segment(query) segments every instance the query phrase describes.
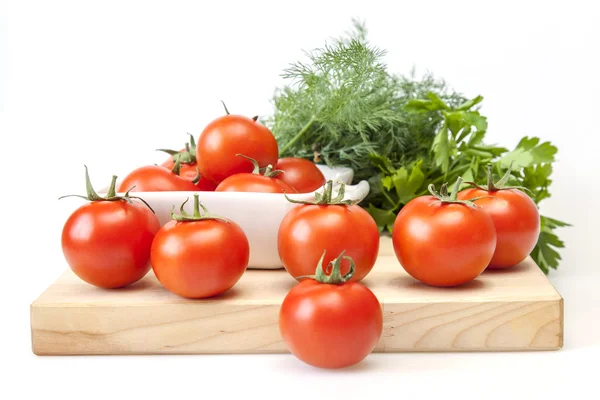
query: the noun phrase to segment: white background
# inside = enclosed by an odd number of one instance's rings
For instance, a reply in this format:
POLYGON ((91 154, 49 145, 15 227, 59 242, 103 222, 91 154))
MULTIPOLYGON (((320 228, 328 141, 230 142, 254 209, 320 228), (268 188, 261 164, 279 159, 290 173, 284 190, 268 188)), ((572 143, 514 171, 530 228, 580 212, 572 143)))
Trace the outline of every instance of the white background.
POLYGON ((598 245, 598 122, 600 83, 600 14, 592 1, 529 2, 437 1, 300 1, 290 2, 240 1, 162 1, 29 1, 0 2, 0 147, 3 157, 1 174, 2 334, 2 393, 14 393, 10 399, 27 395, 67 398, 242 397, 256 391, 264 398, 339 396, 357 397, 456 396, 464 398, 523 398, 541 394, 570 395, 574 387, 592 386, 600 353, 598 245), (387 62, 391 70, 405 74, 414 65, 419 72, 432 71, 468 96, 484 95, 483 112, 489 119, 489 140, 512 148, 523 135, 537 135, 559 146, 551 198, 542 203, 542 212, 576 225, 559 233, 567 244, 560 269, 549 276, 565 300, 565 346, 560 352, 483 354, 423 354, 371 355, 363 364, 345 371, 328 372, 306 367, 291 356, 36 357, 30 352, 29 305, 65 268, 60 247, 60 231, 72 204, 56 200, 62 194, 83 192, 83 163, 88 165, 94 183, 105 186, 113 173, 122 176, 136 166, 163 160, 153 149, 161 147, 179 148, 189 132, 197 135, 204 125, 223 112, 219 100, 224 99, 232 112, 250 115, 271 113, 270 98, 286 65, 302 57, 301 50, 321 46, 326 38, 340 35, 349 28, 352 16, 367 20, 371 43, 388 50, 387 62))

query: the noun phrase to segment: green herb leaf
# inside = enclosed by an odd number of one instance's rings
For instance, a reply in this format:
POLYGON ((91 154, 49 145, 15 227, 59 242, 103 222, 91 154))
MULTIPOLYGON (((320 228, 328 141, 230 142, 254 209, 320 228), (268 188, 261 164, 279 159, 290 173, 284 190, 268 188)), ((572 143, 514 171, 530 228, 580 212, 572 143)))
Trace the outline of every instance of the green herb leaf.
POLYGON ((465 123, 464 112, 443 112, 445 122, 449 130, 453 137, 456 137, 459 132, 464 128, 468 126, 465 123))
POLYGON ((540 143, 539 145, 540 139, 536 137, 524 137, 519 143, 514 150, 504 155, 501 160, 501 164, 502 168, 507 168, 512 165, 513 170, 531 166, 535 164, 544 163, 549 163, 554 161, 554 156, 557 152, 557 148, 549 142, 540 143))
POLYGON ((383 173, 389 174, 393 173, 394 170, 391 164, 391 161, 385 156, 378 154, 374 153, 370 153, 372 154, 369 154, 369 158, 373 166, 380 169, 383 173))
POLYGON ((432 110, 450 110, 450 107, 436 94, 432 92, 428 92, 430 93, 427 93, 427 97, 430 99, 432 106, 432 110))
POLYGON ((554 232, 556 228, 570 226, 569 224, 558 220, 543 216, 541 216, 540 223, 540 235, 537 243, 531 254, 531 257, 545 274, 549 273, 550 269, 557 269, 561 258, 560 253, 555 249, 564 248, 564 242, 560 240, 554 232))
POLYGON ((466 124, 474 126, 479 131, 486 131, 488 127, 487 118, 480 115, 478 111, 471 111, 469 112, 464 112, 463 117, 466 124))
POLYGON ((429 100, 415 99, 409 101, 404 107, 405 111, 412 112, 423 112, 436 111, 437 109, 433 102, 429 100))
POLYGON ((523 168, 523 177, 520 183, 523 186, 529 189, 532 193, 532 197, 536 204, 537 204, 544 199, 550 197, 550 194, 548 189, 552 181, 551 182, 550 176, 552 172, 552 165, 548 163, 546 164, 540 164, 530 167, 523 168))
POLYGON ((376 207, 372 204, 369 204, 367 210, 374 219, 378 226, 380 232, 387 230, 390 234, 392 231, 393 225, 395 221, 396 216, 393 211, 380 209, 376 207))
POLYGON ((470 109, 481 102, 484 98, 482 96, 478 96, 473 99, 469 100, 468 100, 463 103, 456 108, 456 110, 465 111, 470 109))
POLYGON ((449 168, 450 160, 450 144, 448 138, 448 130, 445 124, 442 129, 438 132, 434 139, 432 148, 433 150, 436 166, 441 167, 443 173, 447 173, 449 168))
POLYGON ((409 175, 409 171, 406 167, 402 167, 396 170, 394 174, 382 178, 383 187, 388 190, 395 189, 396 195, 399 203, 405 204, 416 197, 425 181, 425 176, 420 168, 421 162, 419 162, 411 168, 409 175))

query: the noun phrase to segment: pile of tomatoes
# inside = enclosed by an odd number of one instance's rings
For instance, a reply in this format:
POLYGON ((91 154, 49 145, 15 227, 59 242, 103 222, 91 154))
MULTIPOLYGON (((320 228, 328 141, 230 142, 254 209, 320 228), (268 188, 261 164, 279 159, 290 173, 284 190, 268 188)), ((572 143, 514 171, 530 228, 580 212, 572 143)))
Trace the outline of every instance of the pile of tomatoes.
MULTIPOLYGON (((298 204, 284 218, 278 230, 277 246, 283 268, 299 282, 285 297, 279 315, 280 332, 290 351, 308 364, 325 368, 339 368, 356 364, 372 352, 381 337, 383 321, 380 303, 371 290, 360 282, 373 270, 379 250, 380 233, 374 218, 360 206, 344 199, 344 185, 335 196, 333 182, 327 181, 313 162, 297 158, 279 158, 277 142, 271 132, 255 119, 227 113, 206 126, 196 143, 193 136, 181 151, 164 150, 171 156, 161 165, 143 166, 131 172, 117 187, 115 175, 106 196, 100 197, 93 188, 86 169, 86 204, 75 210, 65 223, 62 235, 62 251, 73 272, 87 283, 106 289, 120 288, 138 281, 152 269, 161 285, 179 296, 196 299, 218 296, 235 286, 246 271, 249 258, 249 242, 243 230, 233 220, 212 214, 201 204, 199 191, 240 191, 280 193, 304 193, 323 188, 313 201, 288 200, 298 204), (147 191, 194 191, 193 213, 187 214, 182 203, 179 213, 171 212, 172 220, 161 227, 149 204, 134 194, 147 191)), ((393 226, 392 241, 398 261, 412 277, 426 284, 441 287, 461 285, 474 279, 487 268, 504 268, 518 264, 529 255, 539 236, 539 214, 533 201, 520 190, 491 182, 491 168, 488 186, 459 191, 460 177, 451 195, 444 184, 439 193, 430 185, 431 195, 416 198, 403 207, 393 226)))
POLYGON ((225 107, 227 114, 216 119, 207 125, 201 133, 197 145, 194 137, 190 134, 190 140, 181 151, 159 149, 172 156, 159 165, 147 165, 130 172, 119 185, 118 192, 130 190, 134 192, 173 191, 224 191, 282 193, 308 193, 319 189, 325 182, 325 177, 315 164, 305 159, 292 157, 279 158, 278 144, 270 130, 253 118, 230 114, 225 107))

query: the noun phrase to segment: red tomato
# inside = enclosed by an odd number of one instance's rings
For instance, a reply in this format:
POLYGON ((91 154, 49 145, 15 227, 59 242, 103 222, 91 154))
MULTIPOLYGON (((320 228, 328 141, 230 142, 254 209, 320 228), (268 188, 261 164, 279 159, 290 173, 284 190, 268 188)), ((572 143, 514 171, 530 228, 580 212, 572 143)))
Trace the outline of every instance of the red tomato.
POLYGON ((476 188, 463 190, 458 194, 458 198, 466 200, 483 196, 490 196, 473 201, 476 205, 485 211, 491 218, 494 224, 497 236, 497 244, 492 258, 489 264, 489 268, 507 268, 518 264, 527 258, 536 245, 540 231, 540 217, 537 207, 531 198, 518 189, 496 190, 489 191, 476 188))
MULTIPOLYGON (((132 204, 122 198, 118 200, 96 200, 82 206, 72 213, 65 223, 62 233, 62 251, 69 266, 78 277, 89 284, 104 288, 118 288, 132 284, 146 275, 150 268, 149 260, 152 241, 160 226, 158 219, 145 205, 135 199, 132 204)), ((107 197, 115 196, 109 193, 107 197)))
POLYGON ((440 202, 435 196, 422 196, 412 200, 403 207, 397 216, 392 231, 393 248, 400 263, 407 273, 416 279, 428 285, 444 287, 460 285, 474 279, 484 271, 492 257, 496 244, 496 234, 492 220, 483 209, 459 203, 440 202))
MULTIPOLYGON (((154 273, 161 284, 168 290, 180 296, 188 298, 204 298, 218 295, 228 290, 236 284, 242 276, 247 267, 249 259, 249 243, 243 230, 234 222, 205 216, 200 219, 196 220, 191 219, 182 221, 173 220, 164 225, 156 235, 151 250, 151 262, 154 273)), ((198 195, 194 195, 196 208, 198 203, 198 195)))
POLYGON ((266 167, 262 176, 260 173, 260 169, 257 161, 244 155, 237 155, 242 158, 246 158, 253 164, 254 168, 253 173, 241 173, 230 176, 221 182, 214 191, 247 192, 278 193, 296 193, 295 189, 284 182, 275 178, 279 173, 279 171, 273 171, 271 164, 266 167))
MULTIPOLYGON (((190 164, 182 163, 179 175, 186 180, 193 181, 198 178, 199 171, 196 163, 190 164)), ((196 184, 196 190, 203 191, 214 191, 217 185, 207 179, 200 177, 200 180, 196 184)), ((172 170, 175 164, 175 163, 171 157, 160 165, 168 170, 172 170)))
POLYGON ((289 157, 279 159, 277 163, 276 169, 283 172, 276 176, 276 178, 281 180, 293 187, 300 193, 308 193, 319 189, 327 182, 323 174, 316 164, 308 160, 300 158, 289 157))
POLYGON ((251 192, 274 193, 296 193, 295 189, 279 179, 251 173, 242 173, 230 176, 224 180, 216 187, 215 191, 220 192, 251 192))
MULTIPOLYGON (((190 144, 186 143, 186 148, 176 151, 161 149, 159 149, 172 155, 160 165, 172 171, 175 168, 176 160, 180 159, 180 170, 179 175, 184 178, 190 181, 195 181, 199 176, 199 169, 196 160, 196 146, 194 138, 191 134, 190 137, 190 144)), ((205 178, 200 177, 199 181, 196 183, 197 189, 195 190, 206 191, 214 191, 216 184, 205 178)))
POLYGON ((201 176, 214 182, 219 183, 229 176, 240 173, 250 173, 253 169, 253 164, 248 160, 237 156, 237 154, 243 154, 256 160, 261 167, 276 164, 278 157, 278 148, 276 140, 269 129, 255 120, 242 116, 228 114, 214 120, 201 132, 197 147, 197 158, 201 176))
POLYGON ((163 167, 154 165, 148 165, 136 169, 129 174, 121 183, 118 190, 120 192, 124 192, 135 186, 131 192, 147 192, 170 191, 197 191, 198 187, 191 181, 163 167))
MULTIPOLYGON (((328 205, 304 204, 290 210, 283 219, 278 232, 278 249, 281 260, 286 270, 294 277, 311 274, 324 250, 326 250, 325 263, 329 263, 335 256, 345 250, 345 254, 353 259, 356 264, 356 271, 352 277, 353 281, 360 281, 372 270, 378 255, 380 239, 377 224, 368 212, 357 205, 328 205)), ((349 269, 348 261, 342 261, 342 273, 346 273, 349 269)))
POLYGON ((286 296, 281 306, 279 316, 279 326, 281 335, 291 353, 307 364, 322 368, 344 368, 360 362, 372 352, 380 339, 383 327, 383 318, 381 306, 375 295, 363 284, 356 282, 346 282, 339 284, 322 283, 316 279, 307 279, 296 285, 286 296))

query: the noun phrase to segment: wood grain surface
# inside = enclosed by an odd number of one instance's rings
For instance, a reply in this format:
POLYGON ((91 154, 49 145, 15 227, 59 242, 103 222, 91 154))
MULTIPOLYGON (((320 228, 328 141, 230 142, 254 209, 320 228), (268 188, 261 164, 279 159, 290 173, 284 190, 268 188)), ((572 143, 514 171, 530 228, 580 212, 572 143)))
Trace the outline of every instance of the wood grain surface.
MULTIPOLYGON (((80 280, 68 269, 64 274, 31 304, 32 350, 37 355, 256 353, 282 353, 288 351, 278 331, 278 313, 281 302, 296 281, 283 270, 248 270, 235 287, 221 296, 205 300, 191 300, 178 297, 162 287, 151 272, 139 282, 124 289, 108 290, 96 288, 80 280)), ((509 270, 485 272, 475 280, 456 288, 433 288, 420 283, 408 275, 395 258, 389 237, 382 237, 379 259, 373 270, 363 282, 372 289, 380 301, 384 314, 384 331, 375 352, 444 351, 510 351, 555 350, 563 346, 563 299, 530 258, 509 270)))

